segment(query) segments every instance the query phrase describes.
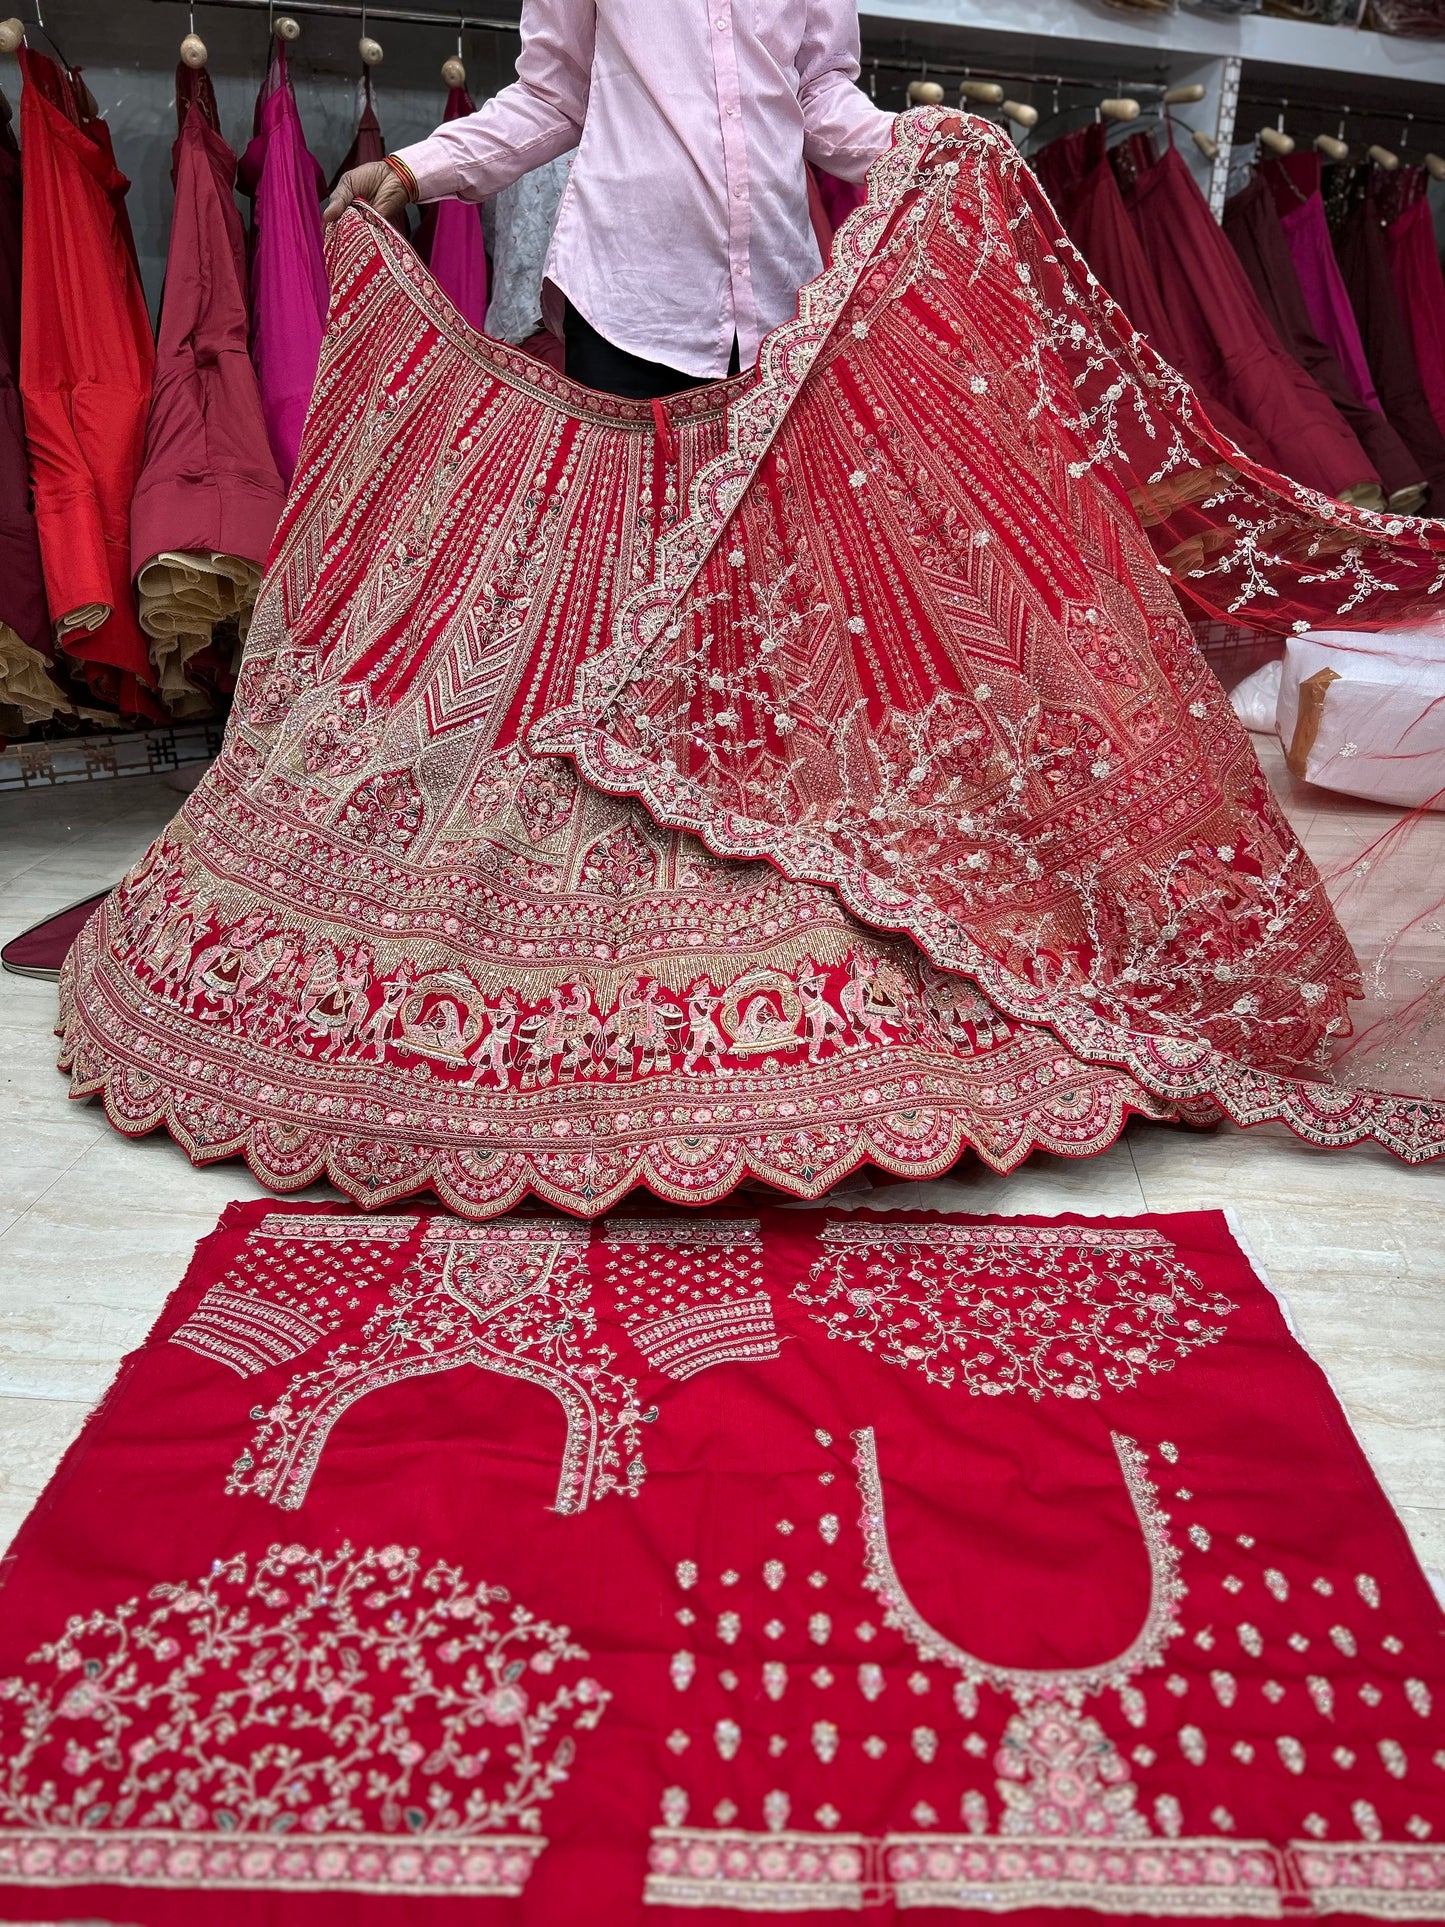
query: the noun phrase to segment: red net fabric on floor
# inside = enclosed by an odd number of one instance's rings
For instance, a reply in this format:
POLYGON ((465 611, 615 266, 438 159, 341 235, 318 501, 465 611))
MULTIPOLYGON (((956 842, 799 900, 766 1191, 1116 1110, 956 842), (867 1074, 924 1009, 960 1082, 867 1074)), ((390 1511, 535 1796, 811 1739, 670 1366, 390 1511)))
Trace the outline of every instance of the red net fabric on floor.
POLYGON ((1445 1919, 1445 1846, 1438 1840, 1445 1739, 1440 1610, 1328 1387, 1218 1215, 1012 1221, 866 1212, 459 1219, 233 1205, 26 1523, 6 1564, 0 1620, 0 1911, 34 1921, 97 1917, 149 1926, 443 1926, 462 1900, 517 1927, 923 1910, 1264 1919, 1303 1914, 1425 1921, 1445 1919))
POLYGON ((1404 1095, 1333 1086, 1325 1064, 1357 980, 1348 942, 1189 633, 1168 573, 1202 606, 1253 624, 1398 622, 1439 592, 1445 534, 1330 503, 1245 462, 1089 279, 1010 145, 984 124, 929 112, 908 117, 795 320, 769 338, 758 374, 649 407, 594 396, 469 330, 385 224, 357 213, 333 236, 333 303, 299 469, 257 610, 226 748, 211 775, 81 938, 67 966, 65 1062, 125 1131, 167 1125, 198 1159, 243 1153, 269 1184, 299 1185, 322 1173, 375 1204, 430 1187, 465 1213, 499 1211, 529 1188, 572 1208, 598 1211, 639 1181, 676 1200, 713 1200, 750 1174, 814 1196, 862 1161, 914 1176, 942 1170, 968 1144, 1003 1169, 1037 1146, 1084 1154, 1109 1143, 1130 1110, 1195 1120, 1280 1118, 1321 1144, 1375 1136, 1409 1158, 1445 1144, 1445 1115, 1404 1095))

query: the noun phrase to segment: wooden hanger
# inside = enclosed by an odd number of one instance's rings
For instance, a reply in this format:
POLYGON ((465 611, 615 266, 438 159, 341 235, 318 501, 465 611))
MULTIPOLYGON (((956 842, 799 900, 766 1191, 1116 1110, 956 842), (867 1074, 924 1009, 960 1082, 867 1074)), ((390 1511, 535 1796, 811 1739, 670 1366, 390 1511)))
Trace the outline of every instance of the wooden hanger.
POLYGON ((1036 126, 1039 119, 1038 109, 1027 103, 1003 100, 1000 110, 1007 120, 1027 130, 1036 126))
POLYGON ((939 83, 926 80, 915 80, 909 84, 907 94, 910 105, 939 105, 943 103, 945 96, 943 87, 939 83))
POLYGON ((1283 157, 1293 153, 1296 147, 1296 141, 1279 127, 1264 127, 1259 129, 1256 137, 1259 144, 1277 157, 1283 157))
POLYGON ((1127 123, 1137 119, 1141 111, 1139 100, 1130 97, 1105 98, 1098 103, 1098 112, 1102 118, 1119 123, 1127 123))
POLYGON ((1203 83, 1192 83, 1167 88, 1162 97, 1163 105, 1168 106, 1195 103, 1204 99, 1207 91, 1203 83))
POLYGON ((1367 157, 1387 172, 1396 170, 1400 164, 1399 156, 1392 151, 1376 144, 1367 148, 1367 157))
POLYGON ((994 82, 965 79, 960 83, 960 104, 970 101, 990 105, 997 105, 1003 101, 1004 91, 1002 86, 994 82))
POLYGON ((1424 158, 1424 165, 1431 178, 1437 181, 1445 180, 1445 158, 1430 151, 1424 158))
POLYGON ((1314 138, 1314 146, 1325 158, 1333 162, 1339 162, 1347 159, 1350 151, 1348 143, 1340 137, 1322 133, 1314 138))

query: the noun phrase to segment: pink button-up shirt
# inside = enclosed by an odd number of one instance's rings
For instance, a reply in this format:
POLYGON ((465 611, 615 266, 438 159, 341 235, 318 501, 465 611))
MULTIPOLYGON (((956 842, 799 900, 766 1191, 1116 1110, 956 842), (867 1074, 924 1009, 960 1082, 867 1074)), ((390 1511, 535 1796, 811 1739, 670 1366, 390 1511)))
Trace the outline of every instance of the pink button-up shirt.
POLYGON ((484 199, 530 170, 578 146, 547 264, 547 274, 595 329, 616 346, 694 376, 724 375, 736 335, 743 367, 754 361, 762 334, 792 315, 798 289, 821 265, 809 217, 804 161, 855 182, 892 137, 893 116, 878 109, 855 85, 859 69, 856 0, 524 0, 517 80, 469 116, 398 152, 417 179, 422 199, 484 199))

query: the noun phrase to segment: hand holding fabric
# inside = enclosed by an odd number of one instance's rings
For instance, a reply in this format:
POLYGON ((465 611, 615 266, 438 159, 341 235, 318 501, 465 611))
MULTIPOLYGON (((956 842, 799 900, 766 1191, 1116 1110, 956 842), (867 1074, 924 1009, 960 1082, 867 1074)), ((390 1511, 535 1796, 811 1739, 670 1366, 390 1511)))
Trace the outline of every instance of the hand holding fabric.
POLYGON ((364 163, 341 176, 323 211, 324 221, 330 226, 356 201, 365 201, 394 226, 398 224, 409 199, 405 185, 400 175, 385 162, 364 163))

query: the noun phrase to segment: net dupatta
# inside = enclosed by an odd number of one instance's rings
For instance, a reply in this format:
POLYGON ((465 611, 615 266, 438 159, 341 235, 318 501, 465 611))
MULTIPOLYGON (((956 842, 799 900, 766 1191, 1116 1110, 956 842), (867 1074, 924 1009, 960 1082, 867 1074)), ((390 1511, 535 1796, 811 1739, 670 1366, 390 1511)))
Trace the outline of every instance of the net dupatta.
POLYGON ((1180 604, 1270 631, 1401 626, 1430 610, 1445 583, 1445 530, 1332 502, 1254 464, 1212 426, 1187 385, 1133 330, 1070 245, 1038 184, 1000 132, 968 117, 928 110, 903 116, 894 148, 874 166, 868 202, 840 230, 829 271, 803 291, 798 316, 765 342, 757 382, 730 408, 729 448, 694 481, 689 515, 662 540, 655 578, 620 607, 611 647, 582 667, 571 704, 532 726, 533 750, 569 755, 597 788, 640 797, 656 818, 731 858, 767 858, 792 878, 830 885, 863 921, 909 934, 937 966, 969 974, 1010 1015, 1047 1024, 1081 1058, 1121 1064, 1156 1094, 1252 1123, 1276 1117, 1320 1144, 1376 1138, 1412 1161, 1445 1150, 1445 1112, 1408 1091, 1363 1089, 1331 1075, 1362 982, 1345 933, 1193 638, 1180 604))

